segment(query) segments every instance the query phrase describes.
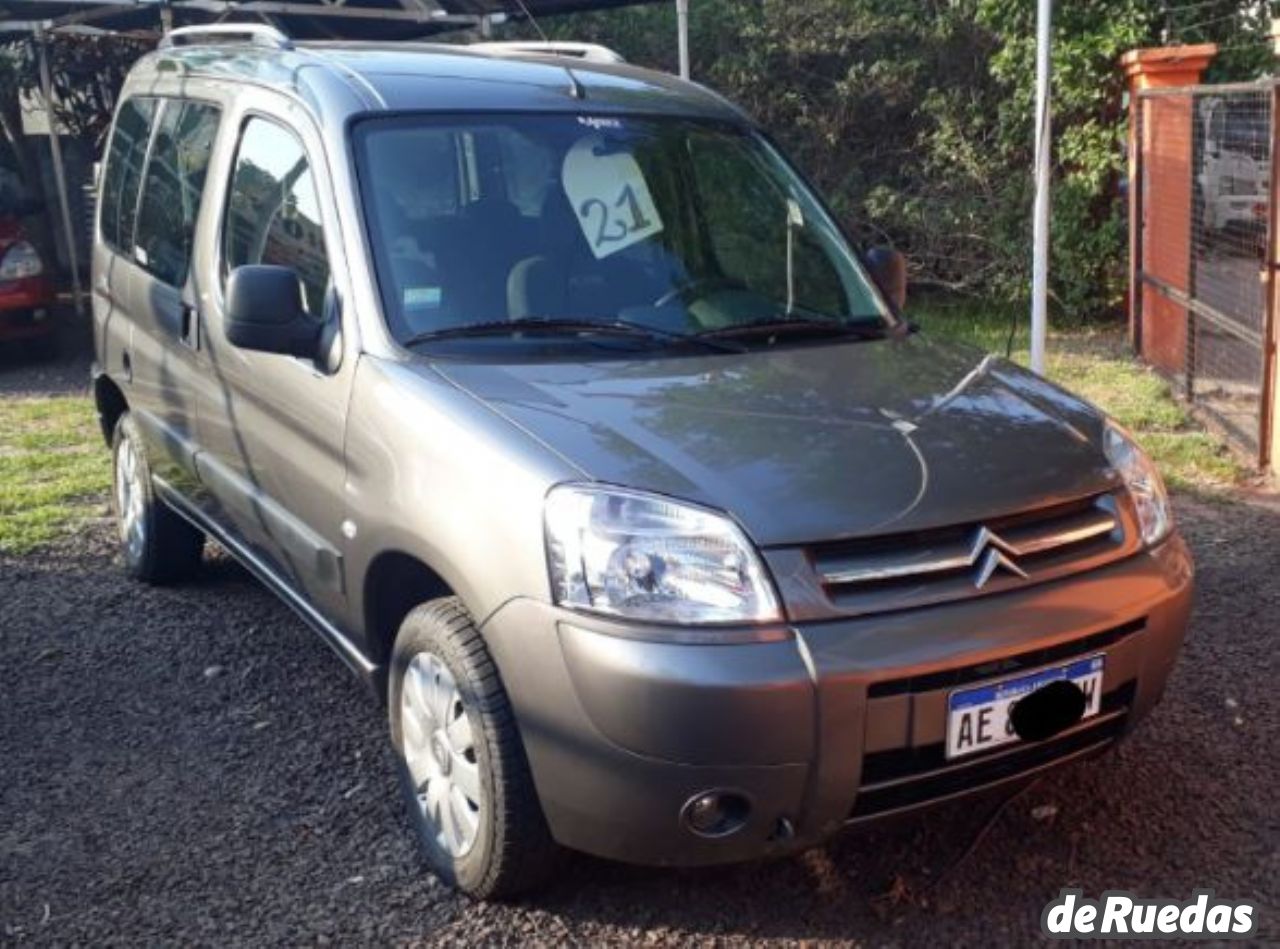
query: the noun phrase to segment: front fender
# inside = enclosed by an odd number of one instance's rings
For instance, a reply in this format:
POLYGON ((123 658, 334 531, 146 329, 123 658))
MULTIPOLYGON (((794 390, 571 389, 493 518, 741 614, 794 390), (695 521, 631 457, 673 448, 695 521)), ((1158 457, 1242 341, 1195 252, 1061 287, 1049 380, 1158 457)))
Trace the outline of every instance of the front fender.
POLYGON ((579 475, 540 443, 426 366, 364 355, 356 371, 347 430, 347 588, 352 591, 349 624, 365 634, 364 578, 377 555, 398 550, 422 562, 444 580, 480 623, 512 597, 548 600, 550 595, 543 539, 543 501, 551 484, 579 475))

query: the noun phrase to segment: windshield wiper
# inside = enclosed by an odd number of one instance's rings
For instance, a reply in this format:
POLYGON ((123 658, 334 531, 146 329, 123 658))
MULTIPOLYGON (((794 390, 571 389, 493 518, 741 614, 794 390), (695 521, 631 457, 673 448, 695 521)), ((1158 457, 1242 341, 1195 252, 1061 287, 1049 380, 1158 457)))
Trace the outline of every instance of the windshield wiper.
POLYGON ((881 322, 858 322, 848 323, 830 318, 788 317, 784 316, 770 318, 704 331, 698 335, 704 339, 719 339, 764 336, 768 337, 814 335, 826 335, 864 339, 879 339, 886 335, 889 328, 881 322))
POLYGON ((692 334, 666 330, 627 320, 614 320, 600 321, 583 319, 544 317, 523 317, 514 319, 495 320, 431 330, 414 335, 401 344, 407 346, 448 339, 540 333, 566 335, 593 334, 689 343, 725 352, 742 352, 739 347, 709 339, 700 334, 692 334))

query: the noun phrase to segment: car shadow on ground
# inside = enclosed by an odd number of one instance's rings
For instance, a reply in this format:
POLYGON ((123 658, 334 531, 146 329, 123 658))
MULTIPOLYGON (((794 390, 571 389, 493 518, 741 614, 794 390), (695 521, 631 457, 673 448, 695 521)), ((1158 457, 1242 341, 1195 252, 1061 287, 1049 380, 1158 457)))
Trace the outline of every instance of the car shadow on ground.
POLYGON ((450 893, 421 868, 400 803, 382 710, 298 619, 224 555, 211 556, 200 579, 184 587, 152 590, 123 580, 105 522, 41 554, 0 562, 0 691, 6 704, 0 751, 7 772, 0 799, 0 925, 13 942, 354 943, 446 944, 826 940, 888 944, 1022 944, 1038 937, 1040 911, 1065 886, 1185 899, 1200 886, 1261 904, 1259 938, 1275 938, 1277 828, 1272 797, 1277 728, 1276 661, 1270 625, 1280 603, 1274 572, 1280 541, 1280 511, 1271 506, 1210 504, 1183 498, 1178 510, 1198 557, 1200 593, 1193 628, 1164 702, 1116 752, 1051 774, 1005 806, 993 798, 961 801, 887 826, 851 832, 798 857, 721 868, 682 870, 635 868, 579 856, 569 858, 548 890, 510 905, 480 905, 450 893))

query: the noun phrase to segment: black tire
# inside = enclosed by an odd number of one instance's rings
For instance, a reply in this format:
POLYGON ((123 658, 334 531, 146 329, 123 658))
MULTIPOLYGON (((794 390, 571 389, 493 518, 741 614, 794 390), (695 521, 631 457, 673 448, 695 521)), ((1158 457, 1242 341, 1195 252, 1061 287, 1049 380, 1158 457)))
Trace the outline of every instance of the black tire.
POLYGON ((117 420, 112 443, 113 475, 112 508, 116 518, 126 572, 133 578, 152 585, 173 583, 191 577, 200 566, 206 536, 166 505, 155 494, 140 432, 132 416, 127 411, 117 420), (140 502, 141 541, 132 545, 127 538, 121 488, 121 452, 132 448, 138 471, 135 480, 140 502))
POLYGON ((410 817, 431 870, 443 881, 476 899, 506 899, 536 888, 549 878, 560 851, 551 837, 536 793, 514 715, 498 672, 468 611, 455 596, 424 603, 410 612, 401 626, 393 649, 388 686, 389 719, 400 782, 410 817), (424 653, 438 657, 454 679, 474 740, 484 801, 479 810, 479 825, 471 849, 456 858, 436 840, 436 831, 423 812, 406 758, 401 699, 407 671, 414 657, 424 653))

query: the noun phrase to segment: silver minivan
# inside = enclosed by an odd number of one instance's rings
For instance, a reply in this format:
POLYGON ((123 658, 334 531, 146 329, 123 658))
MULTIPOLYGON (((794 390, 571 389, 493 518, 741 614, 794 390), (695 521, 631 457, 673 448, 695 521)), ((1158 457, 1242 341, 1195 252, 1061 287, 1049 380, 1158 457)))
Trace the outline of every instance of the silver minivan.
POLYGON ((114 458, 114 500, 127 572, 146 583, 178 581, 197 567, 207 538, 229 551, 301 616, 385 702, 406 803, 433 871, 473 896, 502 897, 539 883, 565 848, 648 865, 708 865, 804 849, 845 828, 972 792, 1008 787, 1065 762, 1094 758, 1128 732, 1159 700, 1186 629, 1193 570, 1157 472, 1129 435, 1093 406, 1006 361, 928 338, 905 318, 905 268, 894 252, 855 253, 818 195, 744 113, 704 88, 623 64, 602 49, 296 44, 266 26, 179 29, 132 70, 120 98, 101 181, 93 280, 96 403, 114 458))

